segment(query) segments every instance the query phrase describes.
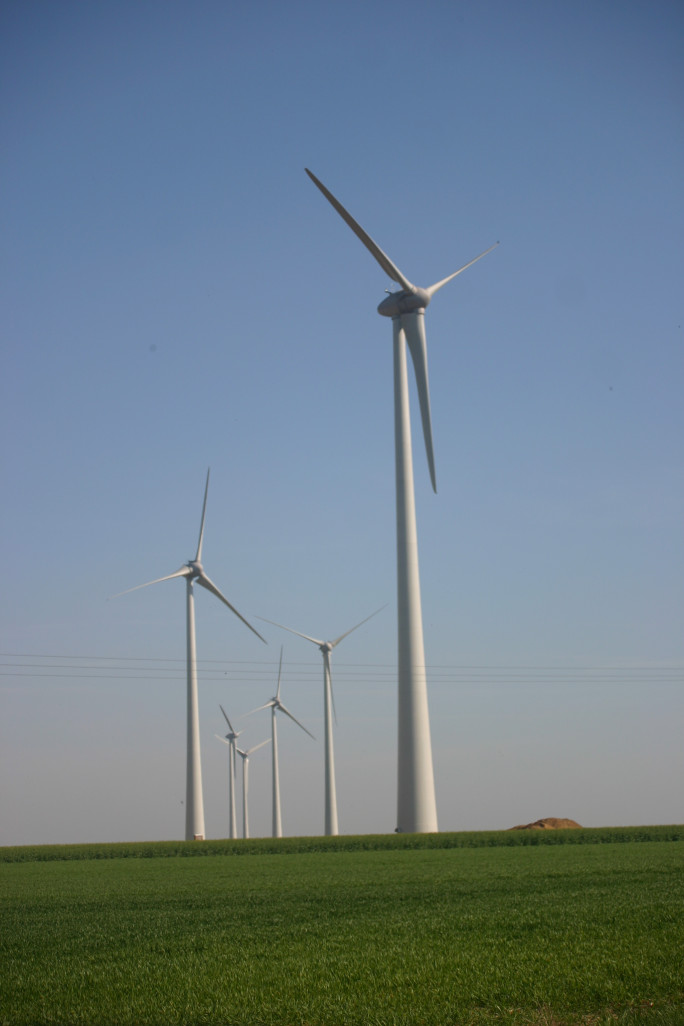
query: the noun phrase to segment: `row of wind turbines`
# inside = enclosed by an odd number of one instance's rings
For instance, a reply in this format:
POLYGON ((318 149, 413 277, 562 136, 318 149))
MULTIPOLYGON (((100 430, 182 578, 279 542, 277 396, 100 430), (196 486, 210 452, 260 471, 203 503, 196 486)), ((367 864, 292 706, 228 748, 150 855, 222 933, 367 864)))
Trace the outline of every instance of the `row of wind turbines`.
MULTIPOLYGON (((218 739, 229 746, 229 838, 237 838, 235 789, 236 767, 236 756, 240 755, 242 762, 242 778, 243 838, 249 838, 248 789, 248 769, 250 756, 259 749, 269 743, 269 738, 247 750, 237 747, 237 741, 242 731, 235 731, 227 714, 221 705, 221 710, 229 728, 229 733, 223 737, 215 735, 218 739)), ((273 776, 274 785, 273 796, 274 809, 273 818, 273 836, 282 837, 282 828, 280 810, 280 795, 277 759, 276 727, 274 718, 273 728, 274 734, 273 763, 274 767, 273 776)))
MULTIPOLYGON (((436 292, 495 248, 494 244, 450 275, 427 288, 415 287, 313 173, 305 168, 307 175, 372 255, 391 280, 400 286, 399 291, 389 291, 378 307, 379 313, 392 319, 394 383, 397 577, 398 673, 398 735, 397 832, 434 832, 438 830, 424 652, 406 350, 411 354, 416 381, 425 446, 432 487, 437 492, 432 433, 424 313, 436 292)), ((127 590, 131 591, 180 576, 186 580, 187 663, 187 729, 186 840, 203 840, 205 835, 200 746, 193 586, 197 583, 224 603, 263 643, 265 639, 229 601, 205 573, 201 560, 209 480, 208 472, 196 556, 173 573, 127 590)), ((266 620, 319 646, 324 662, 325 774, 325 834, 338 834, 332 731, 332 695, 330 655, 335 646, 370 617, 332 641, 323 641, 266 620)), ((235 753, 243 758, 243 831, 247 837, 247 760, 256 748, 245 751, 236 747, 237 737, 224 710, 230 731, 225 740, 230 744, 230 824, 235 837, 235 753)), ((280 837, 280 807, 277 759, 276 710, 282 709, 278 694, 266 705, 272 708, 273 778, 273 834, 280 837)))
MULTIPOLYGON (((221 741, 229 746, 229 835, 231 839, 237 837, 235 789, 237 755, 241 756, 243 775, 242 803, 243 815, 243 838, 249 838, 248 795, 248 773, 249 757, 257 750, 270 742, 272 743, 272 837, 283 837, 280 792, 277 721, 277 714, 282 713, 288 717, 315 741, 314 735, 286 708, 280 697, 283 651, 281 646, 276 695, 264 704, 251 711, 248 715, 267 709, 271 710, 271 737, 247 750, 238 747, 237 741, 242 732, 235 730, 224 708, 220 705, 221 710, 230 731, 224 737, 214 735, 221 741)), ((331 704, 334 708, 330 662, 330 651, 345 637, 372 617, 368 617, 332 642, 319 641, 285 627, 284 628, 318 645, 324 656, 324 701, 326 737, 325 755, 325 835, 338 835, 338 827, 334 757, 333 752, 331 704)))

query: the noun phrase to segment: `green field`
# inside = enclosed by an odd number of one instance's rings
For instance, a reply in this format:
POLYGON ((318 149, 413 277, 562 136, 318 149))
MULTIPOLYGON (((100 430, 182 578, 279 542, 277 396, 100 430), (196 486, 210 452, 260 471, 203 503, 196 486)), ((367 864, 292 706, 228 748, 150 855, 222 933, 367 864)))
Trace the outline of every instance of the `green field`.
POLYGON ((284 1026, 327 1024, 517 1024, 684 1024, 684 841, 680 827, 631 830, 524 833, 437 835, 426 837, 350 838, 192 844, 98 845, 0 849, 0 880, 2 893, 0 1019, 3 1024, 278 1024, 284 1026))

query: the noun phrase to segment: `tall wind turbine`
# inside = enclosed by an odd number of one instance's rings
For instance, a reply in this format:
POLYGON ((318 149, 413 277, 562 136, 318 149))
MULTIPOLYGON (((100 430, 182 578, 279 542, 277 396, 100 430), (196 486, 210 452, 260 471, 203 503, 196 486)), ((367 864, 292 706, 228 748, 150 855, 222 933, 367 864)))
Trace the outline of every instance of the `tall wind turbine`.
POLYGON ((332 693, 331 664, 331 654, 333 649, 345 638, 364 623, 381 611, 382 607, 332 641, 325 641, 311 637, 278 623, 258 617, 292 633, 318 646, 323 658, 324 670, 323 680, 324 686, 325 755, 325 835, 332 836, 339 835, 338 826, 333 741, 332 717, 334 709, 334 701, 332 693))
POLYGON ((402 832, 434 832, 438 830, 426 681, 420 589, 406 356, 406 343, 411 354, 416 379, 427 458, 433 490, 436 484, 431 422, 424 313, 435 293, 454 278, 495 248, 496 243, 452 274, 425 289, 414 286, 312 172, 306 169, 308 176, 370 252, 389 277, 400 286, 400 290, 389 294, 378 306, 378 313, 393 320, 397 553, 398 663, 398 778, 397 831, 402 832))
POLYGON ((229 733, 223 737, 215 735, 218 739, 229 746, 229 836, 232 840, 237 837, 236 818, 235 786, 236 766, 236 742, 242 732, 235 731, 222 705, 220 705, 222 713, 228 725, 229 733))
POLYGON ((194 604, 193 586, 195 581, 223 602, 261 641, 266 641, 225 597, 205 573, 201 560, 209 480, 209 469, 207 475, 197 551, 195 557, 173 573, 127 590, 118 594, 125 594, 159 582, 179 577, 186 578, 186 609, 187 631, 186 656, 187 662, 187 763, 186 786, 186 840, 204 840, 205 834, 200 748, 194 604))
POLYGON ((282 670, 283 648, 281 647, 276 695, 266 703, 251 712, 256 712, 270 707, 271 711, 272 739, 272 769, 273 791, 272 826, 272 837, 282 837, 282 830, 278 754, 276 712, 280 711, 287 716, 313 739, 315 740, 314 735, 296 719, 293 715, 283 704, 280 699, 281 676, 282 670))
POLYGON ((254 752, 268 743, 271 739, 267 739, 259 744, 247 750, 236 748, 237 754, 241 755, 243 770, 243 836, 245 839, 249 837, 248 796, 248 770, 249 758, 254 752))

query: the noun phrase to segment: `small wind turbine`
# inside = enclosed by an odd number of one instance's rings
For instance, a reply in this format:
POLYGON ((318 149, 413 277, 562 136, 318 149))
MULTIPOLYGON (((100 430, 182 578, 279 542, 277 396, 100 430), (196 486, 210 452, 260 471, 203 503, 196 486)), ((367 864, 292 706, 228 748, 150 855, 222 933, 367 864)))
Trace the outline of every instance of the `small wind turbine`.
POLYGON ((236 742, 242 732, 235 731, 222 705, 220 705, 221 710, 229 728, 229 733, 223 737, 215 735, 218 739, 229 746, 229 836, 232 840, 237 837, 236 818, 235 787, 236 765, 236 742))
POLYGON ((271 708, 272 742, 272 768, 273 790, 272 831, 272 837, 282 837, 282 830, 279 775, 276 712, 280 711, 286 715, 313 739, 315 740, 314 735, 296 719, 280 700, 281 675, 282 671, 283 648, 281 647, 276 695, 266 703, 246 715, 268 708, 271 708))
POLYGON ((411 354, 416 380, 427 457, 433 489, 436 485, 431 422, 424 315, 426 308, 437 291, 493 249, 497 243, 447 277, 424 289, 413 285, 322 183, 306 168, 308 176, 370 252, 390 278, 401 286, 401 290, 390 294, 377 306, 379 314, 392 318, 394 354, 395 450, 397 545, 398 661, 398 783, 397 830, 401 832, 434 832, 438 831, 427 694, 421 605, 405 342, 411 354))
POLYGON ((186 578, 187 656, 187 755, 186 798, 186 840, 204 840, 205 833, 200 748, 194 603, 193 586, 195 581, 223 602, 261 641, 266 641, 225 597, 205 573, 201 560, 209 480, 209 469, 207 475, 198 545, 195 557, 173 573, 119 593, 121 595, 164 581, 179 577, 186 578))
POLYGON ((241 755, 243 770, 243 836, 245 839, 249 837, 248 796, 248 765, 250 756, 258 749, 269 743, 270 739, 268 739, 247 750, 243 750, 238 747, 236 748, 237 754, 241 755))
POLYGON ((280 624, 262 617, 256 617, 288 631, 318 646, 323 656, 324 672, 323 680, 324 686, 325 753, 325 835, 332 836, 339 835, 338 824, 333 744, 332 715, 334 708, 334 701, 332 693, 331 666, 331 654, 333 649, 345 638, 364 623, 381 611, 384 606, 332 641, 325 641, 311 637, 280 624))

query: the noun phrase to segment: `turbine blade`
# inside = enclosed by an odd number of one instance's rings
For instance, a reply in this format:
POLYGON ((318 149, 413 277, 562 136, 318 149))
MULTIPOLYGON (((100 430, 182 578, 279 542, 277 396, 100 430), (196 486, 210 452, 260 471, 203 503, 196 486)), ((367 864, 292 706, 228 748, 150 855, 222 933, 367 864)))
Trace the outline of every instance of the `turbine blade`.
POLYGON ((203 539, 208 492, 210 472, 210 468, 208 468, 206 480, 200 530, 198 543, 197 554, 195 558, 195 562, 200 562, 201 558, 203 539))
POLYGON ((242 753, 244 756, 248 757, 254 753, 254 752, 262 747, 267 744, 271 742, 270 737, 264 741, 249 749, 246 752, 242 753))
POLYGON ((329 665, 330 694, 333 714, 333 716, 335 725, 337 726, 338 722, 336 711, 336 708, 334 696, 334 690, 332 678, 332 671, 330 663, 329 665))
POLYGON ((264 709, 271 708, 275 704, 274 700, 270 700, 270 701, 261 706, 249 711, 249 712, 243 715, 247 716, 251 715, 264 709))
POLYGON ((281 681, 281 677, 283 654, 283 647, 281 644, 280 657, 278 676, 277 690, 276 694, 275 701, 279 702, 280 691, 281 681))
POLYGON ((298 720, 294 716, 284 705, 280 704, 279 703, 278 708, 296 724, 303 730, 313 739, 315 740, 314 735, 298 720))
POLYGON ((221 710, 231 732, 231 733, 235 734, 235 731, 230 721, 228 716, 225 711, 222 705, 220 705, 221 710))
POLYGON ((157 583, 178 577, 187 577, 192 573, 191 569, 185 564, 182 568, 171 574, 145 583, 126 590, 111 596, 111 598, 121 597, 120 596, 151 585, 157 583))
POLYGON ((214 735, 217 739, 230 746, 232 742, 224 738, 219 735, 214 735))
POLYGON ((310 170, 305 168, 306 173, 343 219, 371 253, 390 278, 402 286, 402 288, 410 292, 415 292, 415 288, 390 259, 356 221, 342 205, 316 177, 310 170))
POLYGON ((433 489, 436 493, 436 482, 430 406, 424 314, 421 312, 405 314, 400 317, 413 363, 417 386, 426 452, 433 489))
POLYGON ((202 574, 196 578, 197 582, 217 597, 263 642, 267 643, 263 637, 259 633, 237 610, 225 597, 216 586, 203 571, 202 574))
POLYGON ((436 292, 458 275, 478 261, 499 245, 498 240, 496 243, 467 263, 455 272, 442 280, 429 287, 425 290, 431 298, 436 292))
POLYGON ((334 647, 339 644, 342 640, 359 627, 376 615, 385 608, 387 604, 385 604, 360 622, 330 643, 332 647, 334 647))
POLYGON ((325 643, 324 642, 294 630, 281 624, 263 617, 257 616, 257 618, 269 623, 305 639, 319 646, 325 643))

